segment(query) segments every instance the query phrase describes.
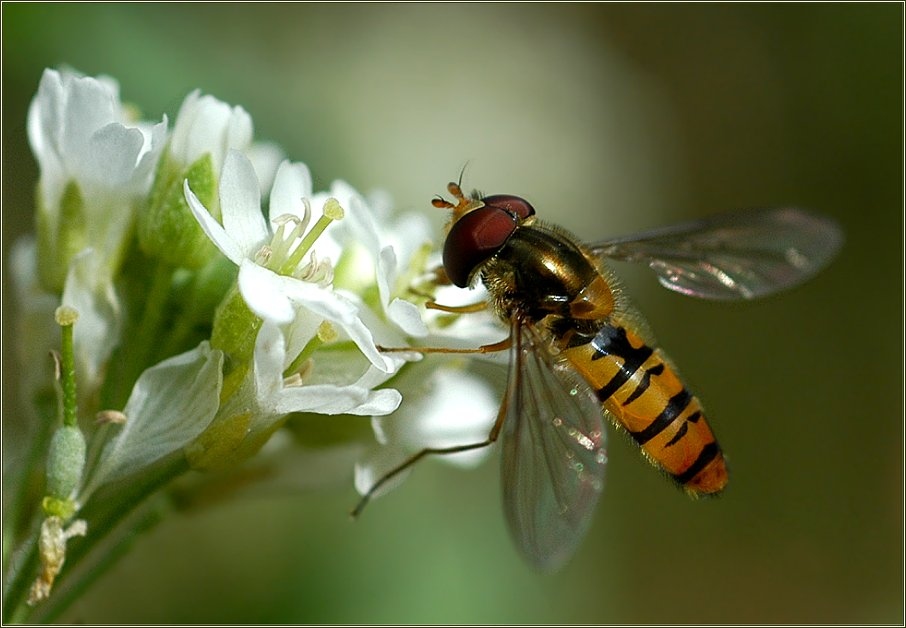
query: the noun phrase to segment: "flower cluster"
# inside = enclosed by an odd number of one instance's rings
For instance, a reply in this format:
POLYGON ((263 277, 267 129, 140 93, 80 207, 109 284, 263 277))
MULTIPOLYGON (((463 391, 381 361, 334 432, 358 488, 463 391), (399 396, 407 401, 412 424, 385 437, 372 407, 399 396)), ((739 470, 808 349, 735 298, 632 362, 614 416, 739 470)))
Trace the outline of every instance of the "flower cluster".
MULTIPOLYGON (((189 469, 208 471, 207 477, 245 464, 304 456, 315 447, 356 462, 355 485, 363 494, 385 473, 420 448, 483 440, 495 415, 495 392, 458 357, 381 352, 379 346, 474 346, 500 339, 504 333, 488 315, 463 323, 458 316, 424 310, 424 295, 413 289, 436 262, 428 219, 423 214, 395 214, 385 194, 363 196, 342 180, 315 192, 307 165, 286 160, 277 145, 255 142, 250 114, 195 91, 186 98, 174 121, 144 122, 121 103, 115 81, 47 69, 28 113, 28 136, 39 166, 35 235, 17 243, 12 253, 22 391, 31 402, 16 438, 22 455, 11 472, 19 488, 6 513, 4 547, 20 546, 7 578, 6 619, 28 619, 28 608, 50 595, 76 536, 85 556, 120 518, 189 469), (304 426, 317 414, 358 426, 370 416, 372 429, 339 430, 324 438, 304 426), (35 494, 34 468, 44 468, 45 481, 35 494), (48 350, 58 355, 56 373, 45 361, 48 350)), ((475 453, 452 457, 468 462, 475 453)))

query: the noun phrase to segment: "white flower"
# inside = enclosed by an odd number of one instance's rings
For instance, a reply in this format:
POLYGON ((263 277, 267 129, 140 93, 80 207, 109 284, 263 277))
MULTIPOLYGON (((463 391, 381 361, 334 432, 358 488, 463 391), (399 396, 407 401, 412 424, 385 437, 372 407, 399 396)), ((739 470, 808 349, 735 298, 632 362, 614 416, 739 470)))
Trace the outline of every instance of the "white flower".
MULTIPOLYGON (((501 392, 488 384, 487 379, 465 370, 461 356, 436 356, 425 362, 411 366, 393 382, 402 391, 406 401, 396 413, 385 417, 375 417, 372 422, 376 443, 363 454, 355 468, 355 485, 360 494, 365 494, 386 474, 422 450, 480 443, 486 439, 497 415, 501 392)), ((363 212, 358 223, 350 222, 349 235, 364 243, 370 252, 374 271, 387 288, 381 290, 381 300, 388 317, 411 336, 417 336, 414 346, 459 349, 471 349, 499 342, 507 337, 507 331, 491 307, 479 312, 456 316, 436 310, 417 310, 414 305, 399 298, 388 300, 387 293, 402 293, 412 279, 411 261, 418 253, 417 246, 428 239, 428 222, 422 214, 403 214, 389 227, 381 227, 388 222, 372 218, 386 212, 379 211, 372 213, 363 212), (413 333, 416 328, 410 309, 417 311, 417 323, 423 330, 413 333), (367 231, 374 235, 363 239, 360 234, 367 231)), ((471 291, 454 287, 437 286, 434 297, 443 305, 462 306, 486 301, 487 293, 482 285, 471 291)), ((475 465, 487 455, 490 447, 435 457, 440 460, 459 465, 475 465)), ((330 191, 345 200, 351 207, 364 206, 364 202, 346 184, 338 183, 330 191)), ((473 355, 479 361, 505 366, 508 351, 473 355)), ((404 473, 382 486, 378 494, 382 494, 394 487, 405 477, 404 473)), ((430 270, 440 263, 440 255, 434 254, 428 258, 426 266, 430 270)), ((371 203, 372 208, 383 206, 379 199, 371 203)))
POLYGON ((206 154, 210 154, 213 162, 214 172, 221 172, 227 155, 230 150, 248 151, 251 146, 253 134, 253 124, 250 116, 242 107, 229 105, 209 95, 201 95, 200 90, 195 90, 186 97, 175 120, 171 141, 168 149, 169 153, 185 166, 192 164, 206 154))
POLYGON ((231 151, 227 157, 220 181, 220 200, 223 224, 218 223, 200 202, 186 183, 185 195, 193 214, 208 236, 223 253, 240 268, 238 281, 241 294, 252 311, 261 318, 281 324, 290 323, 296 319, 299 309, 303 308, 339 326, 375 366, 386 372, 394 372, 400 362, 381 355, 376 348, 372 335, 359 316, 357 306, 347 298, 326 287, 304 279, 305 274, 319 274, 318 264, 313 262, 305 266, 292 263, 300 255, 307 219, 303 200, 311 197, 311 178, 304 164, 284 162, 278 170, 270 198, 270 220, 266 221, 262 214, 258 179, 249 160, 239 152, 231 151))
POLYGON ((40 264, 53 263, 54 268, 46 273, 50 288, 60 289, 70 259, 86 245, 96 248, 95 285, 107 284, 118 266, 134 215, 134 203, 149 190, 153 167, 166 139, 166 118, 154 125, 130 122, 120 101, 116 82, 46 70, 42 77, 37 94, 30 106, 27 125, 30 144, 40 167, 40 178, 38 190, 40 264), (78 226, 71 226, 64 221, 78 220, 78 226))
MULTIPOLYGON (((367 367, 362 375, 356 375, 360 365, 340 357, 345 366, 337 373, 329 373, 328 382, 313 381, 296 373, 284 376, 297 352, 287 350, 289 343, 280 326, 265 318, 256 338, 252 367, 235 393, 221 406, 211 426, 187 451, 191 465, 201 469, 218 468, 244 459, 256 453, 283 424, 283 419, 291 413, 348 414, 371 416, 387 414, 396 410, 403 398, 395 389, 373 390, 392 375, 373 366, 367 367)), ((294 332, 296 345, 301 341, 298 325, 288 328, 294 332)))
POLYGON ((358 379, 336 384, 309 384, 294 378, 284 378, 283 373, 292 361, 292 354, 287 352, 286 338, 275 323, 265 320, 256 340, 253 371, 255 380, 257 410, 256 417, 280 416, 293 412, 311 412, 321 414, 385 415, 397 409, 402 398, 398 391, 391 389, 372 390, 375 386, 381 384, 389 376, 381 370, 371 367, 358 379))
POLYGON ((381 307, 387 319, 408 337, 425 337, 428 330, 416 305, 399 297, 412 279, 407 273, 417 252, 431 242, 430 221, 421 213, 411 212, 394 217, 391 216, 389 199, 382 195, 373 195, 369 202, 345 181, 339 180, 333 183, 329 192, 316 194, 313 201, 317 205, 328 196, 336 198, 346 210, 344 221, 330 234, 344 254, 358 246, 365 255, 357 255, 348 272, 337 278, 339 285, 349 284, 350 289, 355 290, 362 281, 377 283, 381 307))
POLYGON ((281 148, 274 143, 262 142, 254 142, 244 153, 251 161, 259 181, 262 196, 267 196, 272 189, 277 170, 280 164, 284 161, 285 157, 281 148))
MULTIPOLYGON (((358 491, 364 495, 383 476, 413 455, 426 448, 439 448, 478 443, 485 441, 496 418, 500 402, 499 395, 486 380, 460 368, 437 368, 435 363, 426 362, 411 367, 394 382, 405 394, 407 400, 396 413, 386 417, 373 417, 372 422, 378 443, 365 453, 355 467, 355 484, 358 491)), ((490 447, 437 457, 449 462, 472 467, 485 458, 490 447)))
POLYGON ((82 391, 90 396, 98 385, 104 367, 116 342, 121 324, 119 300, 112 283, 128 244, 137 208, 150 188, 153 169, 166 140, 166 118, 154 125, 129 120, 128 111, 120 102, 117 83, 110 79, 86 77, 71 72, 45 71, 28 113, 28 134, 30 143, 41 170, 38 191, 38 245, 28 253, 46 291, 63 292, 63 302, 79 310, 83 320, 75 328, 75 347, 82 391))

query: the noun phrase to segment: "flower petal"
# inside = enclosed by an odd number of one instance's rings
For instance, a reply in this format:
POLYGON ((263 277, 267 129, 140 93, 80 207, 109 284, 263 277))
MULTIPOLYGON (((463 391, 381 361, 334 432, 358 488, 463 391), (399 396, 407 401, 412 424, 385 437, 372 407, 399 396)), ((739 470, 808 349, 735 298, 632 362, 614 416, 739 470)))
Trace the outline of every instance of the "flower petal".
POLYGON ((221 252, 236 265, 240 265, 246 258, 243 249, 240 245, 208 211, 190 188, 187 178, 184 182, 184 194, 187 202, 194 216, 205 233, 221 252))
POLYGON ((305 164, 285 161, 278 168, 270 198, 269 214, 271 222, 283 214, 290 214, 302 218, 304 214, 303 198, 308 200, 312 195, 312 180, 309 170, 305 164))
POLYGON ((240 292, 250 309, 261 318, 272 321, 278 324, 285 324, 293 321, 295 314, 293 303, 286 290, 287 280, 299 282, 290 278, 281 276, 256 264, 250 260, 246 259, 241 261, 238 279, 240 292))
POLYGON ((104 182, 105 186, 112 187, 119 187, 129 182, 134 174, 140 153, 145 141, 143 134, 138 128, 129 128, 117 123, 111 123, 96 131, 90 138, 89 150, 86 154, 86 164, 90 164, 92 172, 86 174, 89 180, 104 182))
POLYGON ((297 304, 335 323, 342 328, 373 365, 386 372, 391 372, 395 365, 378 352, 371 332, 358 316, 358 309, 352 302, 334 291, 310 283, 288 278, 280 278, 288 281, 284 281, 285 294, 297 304))
POLYGON ((252 164, 246 156, 232 149, 228 154, 221 175, 219 187, 223 227, 242 248, 245 257, 252 258, 269 237, 269 230, 261 210, 261 196, 258 179, 252 164))
POLYGON ((91 174, 89 161, 84 158, 90 151, 91 135, 97 130, 109 123, 121 121, 120 106, 115 94, 109 86, 91 77, 79 77, 72 75, 63 75, 63 88, 67 90, 60 149, 68 167, 80 180, 91 174))
POLYGON ((332 183, 329 196, 334 197, 346 211, 344 218, 338 225, 338 230, 346 232, 350 240, 363 246, 370 254, 372 258, 376 259, 380 250, 380 231, 372 211, 362 196, 348 182, 337 180, 332 183))
MULTIPOLYGON (((415 367, 394 383, 402 389, 409 401, 390 417, 376 418, 372 421, 377 440, 389 443, 388 447, 398 450, 398 463, 407 456, 427 447, 444 447, 481 442, 486 439, 498 412, 499 398, 485 379, 457 368, 437 368, 433 365, 415 367)), ((445 461, 467 465, 474 465, 486 456, 486 448, 442 457, 445 461)))
POLYGON ((366 401, 355 408, 348 410, 346 413, 363 416, 376 416, 389 414, 397 410, 402 401, 402 394, 397 390, 388 388, 371 391, 366 401))
POLYGON ((278 167, 284 158, 284 154, 281 148, 277 144, 269 142, 256 142, 249 147, 245 153, 252 163, 259 181, 262 196, 268 195, 273 187, 275 175, 278 167))
MULTIPOLYGON (((360 495, 366 495, 378 481, 402 462, 398 452, 388 447, 375 447, 366 453, 362 460, 355 465, 354 480, 355 488, 360 495)), ((387 481, 381 488, 371 495, 372 499, 382 496, 401 484, 411 471, 411 466, 387 481)))
POLYGON ((319 385, 288 387, 283 390, 276 407, 278 412, 282 414, 293 412, 313 412, 330 415, 349 413, 367 400, 369 391, 360 387, 325 385, 319 385))
POLYGON ((314 385, 306 386, 285 387, 279 397, 275 412, 282 414, 293 412, 314 412, 327 415, 348 414, 363 416, 386 415, 397 409, 402 401, 402 397, 398 390, 390 389, 371 390, 357 386, 314 385))
POLYGON ((241 107, 233 107, 209 95, 202 95, 197 89, 186 97, 176 118, 170 147, 170 151, 187 166, 206 154, 210 154, 214 165, 215 172, 219 172, 224 166, 227 151, 231 149, 245 150, 249 147, 252 137, 252 122, 248 113, 241 107))
POLYGON ((413 303, 396 298, 387 306, 386 311, 389 318, 405 332, 409 336, 421 338, 427 336, 428 332, 427 327, 421 317, 421 310, 413 303))

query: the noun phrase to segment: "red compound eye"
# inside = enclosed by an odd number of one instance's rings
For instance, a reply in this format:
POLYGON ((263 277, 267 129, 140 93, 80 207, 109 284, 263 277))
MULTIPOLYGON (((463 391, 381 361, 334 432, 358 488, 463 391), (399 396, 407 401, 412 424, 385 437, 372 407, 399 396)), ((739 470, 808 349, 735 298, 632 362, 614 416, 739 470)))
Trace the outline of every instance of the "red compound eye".
POLYGON ((529 202, 522 198, 517 196, 502 194, 486 196, 480 200, 487 206, 494 207, 513 213, 523 220, 535 214, 535 210, 529 202))
MULTIPOLYGON (((444 244, 443 257, 444 268, 449 279, 458 287, 467 287, 472 273, 480 264, 498 252, 517 227, 517 220, 514 211, 495 206, 486 205, 465 215, 452 226, 444 244)), ((520 200, 516 197, 501 197, 520 200)), ((525 206, 532 207, 523 201, 525 206)))

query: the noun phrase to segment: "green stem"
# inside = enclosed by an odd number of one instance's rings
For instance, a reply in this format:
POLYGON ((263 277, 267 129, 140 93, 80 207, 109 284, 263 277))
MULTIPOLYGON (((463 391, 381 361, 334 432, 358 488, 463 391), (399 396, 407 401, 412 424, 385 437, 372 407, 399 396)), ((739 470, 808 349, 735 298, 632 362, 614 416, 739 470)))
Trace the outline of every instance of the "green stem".
POLYGON ((73 331, 74 324, 63 324, 61 328, 62 339, 61 346, 61 385, 63 396, 63 425, 71 427, 77 426, 77 401, 73 331))
POLYGON ((187 349, 186 345, 201 317, 199 313, 202 307, 198 301, 194 299, 188 305, 186 309, 177 317, 175 325, 170 331, 166 342, 162 354, 167 357, 177 354, 187 349))
POLYGON ((29 587, 36 576, 39 564, 38 553, 38 527, 36 527, 25 545, 17 552, 18 556, 13 559, 10 570, 6 575, 6 587, 4 591, 3 616, 3 623, 21 623, 25 621, 29 608, 26 603, 29 587))
MULTIPOLYGON (((19 489, 4 522, 4 568, 7 572, 7 588, 4 595, 24 599, 32 579, 36 574, 38 563, 39 510, 33 510, 30 519, 31 532, 20 550, 20 555, 7 560, 6 555, 7 543, 12 543, 13 536, 6 537, 7 531, 12 535, 16 531, 20 509, 28 496, 28 489, 32 486, 23 473, 19 489)), ((73 328, 78 316, 72 308, 60 307, 54 315, 61 328, 60 369, 60 385, 62 393, 62 405, 63 425, 70 427, 76 427, 78 423, 73 328)), ((45 420, 40 421, 42 437, 35 438, 33 455, 28 458, 36 461, 38 451, 45 453, 44 449, 47 445, 50 426, 54 424, 53 413, 48 407, 45 420)), ((27 469, 35 468, 29 464, 23 468, 27 469)))
MULTIPOLYGON (((101 392, 100 408, 113 409, 122 409, 130 396, 133 386, 143 371, 153 365, 151 361, 162 344, 159 331, 168 303, 174 268, 159 260, 151 272, 142 275, 142 285, 147 288, 142 294, 143 298, 134 298, 130 306, 141 313, 141 318, 136 321, 137 315, 133 320, 122 332, 122 340, 111 359, 110 364, 118 367, 109 369, 101 392)), ((143 258, 144 262, 151 263, 143 258)))
POLYGON ((57 407, 56 398, 51 391, 46 391, 42 394, 36 395, 32 410, 24 410, 27 419, 35 426, 34 433, 29 435, 23 445, 25 451, 21 460, 4 473, 3 482, 3 491, 12 496, 3 512, 3 573, 9 573, 12 568, 11 562, 14 546, 22 540, 40 512, 36 507, 40 505, 40 500, 33 497, 40 482, 36 479, 39 470, 43 471, 51 431, 57 417, 57 407))
POLYGON ((231 288, 235 285, 239 269, 230 261, 223 257, 217 257, 202 268, 194 272, 192 278, 180 293, 180 305, 183 309, 174 318, 174 323, 168 331, 168 335, 161 355, 167 357, 183 352, 196 344, 201 337, 209 337, 211 322, 217 306, 229 296, 231 288))
POLYGON ((28 606, 26 601, 29 588, 38 568, 37 535, 32 539, 18 570, 13 574, 5 593, 3 609, 4 621, 27 622, 51 622, 67 609, 71 603, 78 599, 91 583, 116 561, 135 538, 137 532, 148 528, 160 519, 159 514, 153 511, 144 511, 136 513, 136 509, 159 490, 188 470, 188 464, 181 454, 162 461, 137 478, 131 478, 96 493, 78 517, 88 521, 88 533, 86 537, 72 539, 67 550, 66 564, 56 580, 53 592, 48 600, 33 608, 28 606))
POLYGON ((137 343, 136 349, 131 357, 131 366, 134 372, 130 383, 134 383, 143 370, 148 367, 155 350, 160 342, 159 330, 167 305, 173 273, 173 269, 170 265, 163 262, 158 262, 153 274, 152 281, 139 325, 137 337, 126 340, 137 343))

